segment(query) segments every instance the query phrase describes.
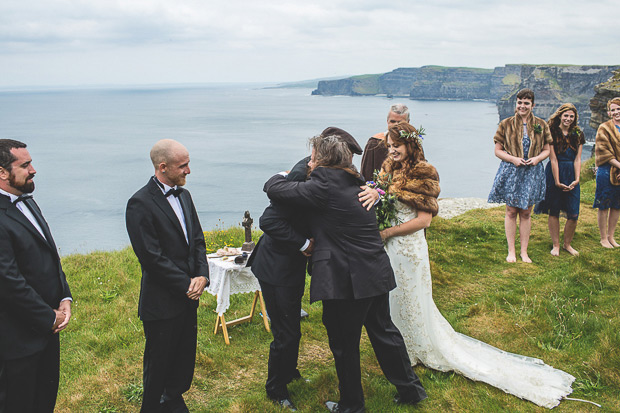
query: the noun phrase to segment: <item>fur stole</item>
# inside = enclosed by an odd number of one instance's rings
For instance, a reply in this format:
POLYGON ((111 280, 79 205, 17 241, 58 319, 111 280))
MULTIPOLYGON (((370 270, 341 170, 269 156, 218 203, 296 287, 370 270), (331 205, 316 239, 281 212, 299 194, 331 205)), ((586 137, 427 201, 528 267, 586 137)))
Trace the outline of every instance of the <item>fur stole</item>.
MULTIPOLYGON (((509 154, 523 159, 523 125, 521 117, 515 114, 514 116, 505 119, 501 121, 494 137, 494 143, 500 143, 505 151, 509 154)), ((532 158, 540 154, 545 144, 551 144, 553 141, 547 122, 540 118, 534 116, 530 113, 527 122, 527 132, 530 139, 530 147, 528 153, 528 158, 532 158), (540 128, 540 132, 535 131, 537 124, 540 128)))
POLYGON ((431 213, 433 217, 437 215, 439 208, 437 198, 440 192, 439 180, 439 176, 435 168, 430 164, 425 161, 420 161, 412 167, 407 167, 403 168, 399 163, 395 163, 388 159, 383 165, 383 169, 382 173, 391 174, 392 180, 387 192, 397 195, 398 200, 420 211, 431 213))
POLYGON ((599 126, 595 140, 595 163, 597 167, 609 162, 612 158, 620 161, 620 135, 612 119, 603 123, 599 126))

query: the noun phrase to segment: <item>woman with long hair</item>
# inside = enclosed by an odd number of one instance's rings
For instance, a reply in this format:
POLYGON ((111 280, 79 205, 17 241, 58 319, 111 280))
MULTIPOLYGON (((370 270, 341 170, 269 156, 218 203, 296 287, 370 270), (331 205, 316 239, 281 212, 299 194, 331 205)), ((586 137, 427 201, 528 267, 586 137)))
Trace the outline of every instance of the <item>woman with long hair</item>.
POLYGON ((550 159, 545 169, 546 179, 546 190, 545 199, 536 206, 535 213, 548 213, 548 226, 553 245, 550 255, 559 256, 560 251, 559 234, 559 219, 560 211, 565 211, 567 220, 564 229, 563 249, 575 256, 579 254, 571 245, 576 229, 580 204, 580 187, 579 183, 581 166, 581 157, 583 146, 585 142, 584 134, 577 125, 578 121, 578 114, 574 105, 569 102, 560 106, 548 120, 549 129, 553 140, 552 145, 553 149, 550 153, 550 159))
POLYGON ((437 199, 440 189, 436 169, 425 160, 418 131, 411 124, 402 123, 390 128, 386 140, 389 156, 383 164, 380 178, 388 187, 388 193, 396 196, 396 217, 399 224, 381 231, 396 280, 397 287, 390 292, 390 312, 394 323, 402 334, 412 363, 421 363, 430 368, 442 371, 454 371, 473 380, 482 381, 511 394, 548 408, 556 406, 562 398, 569 394, 574 377, 569 374, 544 364, 541 360, 506 352, 455 331, 438 310, 432 298, 432 283, 427 243, 422 229, 427 228, 438 211, 437 199))

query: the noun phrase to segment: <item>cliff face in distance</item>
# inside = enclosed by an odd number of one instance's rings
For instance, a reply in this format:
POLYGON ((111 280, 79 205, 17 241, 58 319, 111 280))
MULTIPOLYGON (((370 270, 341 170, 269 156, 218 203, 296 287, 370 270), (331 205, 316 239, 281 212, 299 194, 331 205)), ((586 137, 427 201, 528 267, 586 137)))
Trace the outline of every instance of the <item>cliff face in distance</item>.
POLYGON ((609 119, 606 105, 609 100, 615 97, 620 97, 620 70, 617 70, 611 78, 595 87, 595 94, 592 98, 589 103, 591 111, 590 126, 595 132, 599 125, 609 119))
POLYGON ((594 95, 595 86, 608 80, 619 66, 547 65, 508 65, 491 69, 453 67, 425 66, 418 68, 400 68, 386 74, 358 76, 341 80, 320 81, 313 95, 370 95, 405 96, 412 99, 447 100, 473 100, 477 99, 496 101, 500 120, 513 115, 517 91, 526 87, 533 90, 536 96, 534 113, 545 120, 562 104, 567 102, 574 103, 579 113, 579 123, 588 137, 592 139, 594 132, 590 126, 590 100, 594 95))

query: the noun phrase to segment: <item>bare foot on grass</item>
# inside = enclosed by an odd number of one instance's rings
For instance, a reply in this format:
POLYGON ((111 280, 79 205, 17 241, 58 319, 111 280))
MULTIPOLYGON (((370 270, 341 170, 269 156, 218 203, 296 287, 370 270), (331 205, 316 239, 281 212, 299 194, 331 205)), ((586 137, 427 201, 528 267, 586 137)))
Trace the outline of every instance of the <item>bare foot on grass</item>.
POLYGON ((559 256, 560 250, 559 251, 559 246, 555 247, 555 245, 550 252, 551 255, 554 256, 559 256))
POLYGON ((607 240, 605 239, 606 240, 601 240, 600 243, 604 248, 614 248, 612 244, 607 240))
POLYGON ((563 249, 567 251, 567 252, 573 256, 578 256, 579 254, 580 253, 571 246, 569 245, 567 246, 563 246, 563 249))
POLYGON ((516 255, 514 254, 510 254, 510 252, 506 258, 506 262, 511 263, 515 263, 516 261, 516 255))
POLYGON ((612 246, 613 247, 615 248, 620 247, 620 244, 617 243, 614 238, 608 238, 609 242, 612 246))
POLYGON ((527 253, 521 253, 521 258, 524 263, 532 263, 532 261, 529 257, 527 253))

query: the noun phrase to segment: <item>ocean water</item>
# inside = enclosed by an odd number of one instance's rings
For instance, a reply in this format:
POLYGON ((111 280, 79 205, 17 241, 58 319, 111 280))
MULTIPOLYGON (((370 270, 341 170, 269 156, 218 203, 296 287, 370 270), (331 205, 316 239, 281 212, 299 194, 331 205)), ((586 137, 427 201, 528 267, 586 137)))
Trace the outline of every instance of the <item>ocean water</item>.
MULTIPOLYGON (((185 187, 191 191, 204 230, 239 225, 245 210, 249 210, 256 222, 269 201, 262 190, 264 182, 275 173, 288 169, 308 153, 307 139, 329 126, 337 126, 350 132, 363 147, 370 136, 386 129, 386 116, 390 105, 402 101, 410 107, 413 126, 423 126, 426 131, 424 145, 427 158, 439 171, 442 191, 440 197, 487 197, 500 160, 494 157, 492 139, 498 123, 497 107, 491 102, 454 101, 416 101, 378 97, 334 97, 310 96, 311 89, 266 89, 259 85, 209 85, 203 86, 0 92, 0 137, 17 139, 26 142, 37 171, 35 197, 50 225, 62 255, 99 250, 114 250, 129 245, 124 219, 125 205, 130 196, 147 182, 154 171, 149 159, 150 148, 158 139, 171 138, 181 142, 189 149, 191 171, 185 187)), ((355 156, 358 167, 361 156, 355 156)))

